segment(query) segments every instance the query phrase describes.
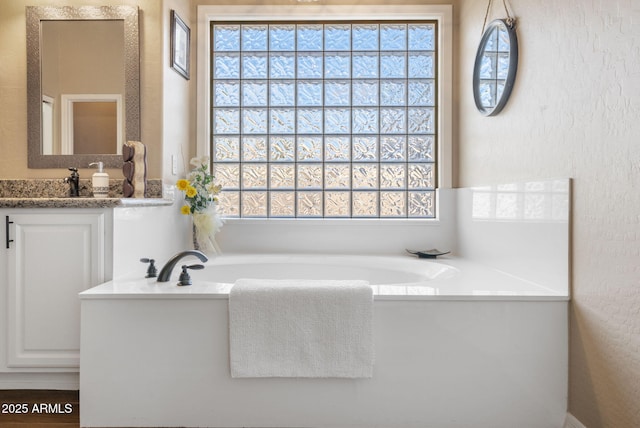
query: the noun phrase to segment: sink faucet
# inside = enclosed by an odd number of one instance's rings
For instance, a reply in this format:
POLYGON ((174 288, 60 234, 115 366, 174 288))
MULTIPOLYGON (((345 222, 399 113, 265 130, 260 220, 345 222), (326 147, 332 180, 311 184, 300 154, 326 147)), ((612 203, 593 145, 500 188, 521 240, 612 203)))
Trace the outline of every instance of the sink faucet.
POLYGON ((207 256, 203 253, 197 250, 187 250, 179 253, 173 256, 162 268, 157 278, 157 282, 165 282, 169 281, 173 269, 179 260, 185 257, 190 256, 194 256, 199 257, 200 261, 204 263, 208 261, 207 256))
POLYGON ((71 173, 70 176, 65 178, 64 181, 65 183, 69 183, 70 187, 69 194, 70 197, 79 197, 80 186, 79 185, 79 174, 77 168, 73 167, 69 167, 68 169, 71 173))

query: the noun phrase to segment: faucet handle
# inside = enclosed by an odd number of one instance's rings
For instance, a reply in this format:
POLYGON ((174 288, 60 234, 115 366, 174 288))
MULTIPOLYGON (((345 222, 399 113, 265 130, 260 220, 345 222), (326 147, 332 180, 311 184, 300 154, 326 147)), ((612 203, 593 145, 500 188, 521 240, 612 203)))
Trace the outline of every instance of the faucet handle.
POLYGON ((156 263, 154 259, 145 258, 141 258, 139 262, 145 263, 149 263, 149 268, 148 266, 146 278, 152 278, 157 277, 157 269, 154 263, 156 263))
POLYGON ((195 270, 199 270, 204 269, 204 265, 200 264, 196 264, 192 265, 182 265, 182 273, 180 274, 179 281, 177 285, 179 286, 183 286, 192 285, 192 282, 190 276, 187 271, 189 269, 195 270))

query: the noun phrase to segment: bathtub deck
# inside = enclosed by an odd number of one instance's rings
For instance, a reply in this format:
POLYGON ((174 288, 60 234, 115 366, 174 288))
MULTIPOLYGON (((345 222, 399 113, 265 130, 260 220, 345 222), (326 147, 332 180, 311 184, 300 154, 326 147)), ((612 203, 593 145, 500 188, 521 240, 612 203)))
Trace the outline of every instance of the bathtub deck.
MULTIPOLYGON (((439 258, 436 262, 409 258, 405 256, 390 257, 386 256, 380 259, 386 262, 394 259, 418 266, 425 263, 436 263, 452 267, 458 271, 455 275, 419 282, 388 284, 373 284, 374 300, 514 300, 543 301, 568 301, 570 297, 566 285, 561 289, 553 288, 521 278, 481 265, 452 257, 439 258)), ((179 269, 176 267, 170 282, 158 283, 154 278, 144 279, 142 271, 134 275, 114 280, 90 289, 80 294, 81 299, 161 299, 165 298, 176 299, 227 299, 232 283, 211 281, 206 279, 198 280, 198 275, 209 270, 216 270, 216 265, 208 265, 205 271, 193 272, 194 285, 180 288, 175 285, 179 269)), ((244 260, 250 261, 254 258, 249 255, 223 257, 228 258, 239 257, 238 263, 244 260)), ((322 257, 316 257, 317 263, 327 263, 322 257)))

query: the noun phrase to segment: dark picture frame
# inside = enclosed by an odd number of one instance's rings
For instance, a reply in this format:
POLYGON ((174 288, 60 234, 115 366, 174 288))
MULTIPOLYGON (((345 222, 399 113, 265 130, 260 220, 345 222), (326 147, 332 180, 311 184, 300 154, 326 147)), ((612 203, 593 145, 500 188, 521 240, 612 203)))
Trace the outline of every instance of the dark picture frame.
POLYGON ((170 56, 171 60, 171 68, 188 80, 190 79, 190 29, 173 9, 170 14, 171 18, 170 26, 171 52, 170 56))

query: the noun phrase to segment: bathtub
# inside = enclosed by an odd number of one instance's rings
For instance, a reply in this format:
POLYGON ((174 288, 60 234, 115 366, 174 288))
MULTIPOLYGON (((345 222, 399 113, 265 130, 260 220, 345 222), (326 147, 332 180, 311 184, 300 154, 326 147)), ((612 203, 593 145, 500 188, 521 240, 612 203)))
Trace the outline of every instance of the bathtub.
POLYGON ((102 284, 80 294, 82 315, 80 383, 81 426, 139 426, 433 428, 513 428, 561 427, 566 414, 568 355, 567 319, 568 296, 560 290, 453 257, 425 260, 402 255, 386 256, 305 255, 297 254, 266 255, 235 254, 211 258, 204 270, 192 272, 193 286, 176 287, 179 265, 168 283, 143 278, 144 272, 102 284), (313 379, 297 378, 233 379, 229 376, 228 335, 228 292, 237 278, 298 279, 368 279, 374 290, 374 331, 375 357, 374 376, 369 379, 313 379))
POLYGON ((232 283, 241 278, 289 279, 293 278, 308 279, 363 279, 374 285, 426 282, 438 278, 450 278, 458 272, 456 268, 441 262, 414 259, 409 257, 336 255, 284 255, 230 255, 213 258, 207 265, 208 269, 193 272, 193 277, 215 282, 232 283))

